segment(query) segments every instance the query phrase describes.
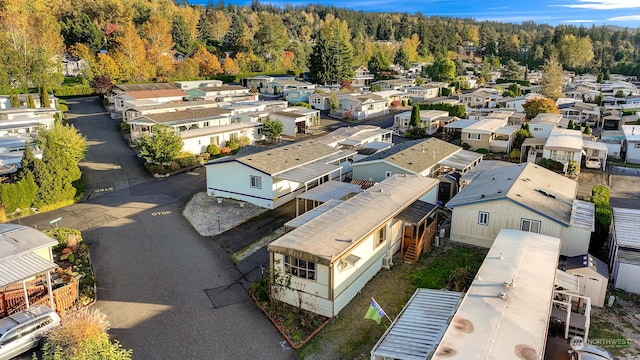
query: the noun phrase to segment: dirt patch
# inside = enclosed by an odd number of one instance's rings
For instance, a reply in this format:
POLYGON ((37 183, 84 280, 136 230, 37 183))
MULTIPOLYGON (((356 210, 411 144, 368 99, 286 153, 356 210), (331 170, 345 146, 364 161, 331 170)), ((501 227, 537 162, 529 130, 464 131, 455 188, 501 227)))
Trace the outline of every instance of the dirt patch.
POLYGON ((245 202, 238 201, 233 199, 210 197, 204 192, 200 192, 195 194, 190 201, 186 204, 183 215, 191 224, 198 233, 204 236, 213 236, 219 234, 235 227, 254 217, 255 217, 268 210, 267 209, 245 202))
POLYGON ((607 308, 592 308, 589 342, 595 345, 600 346, 610 351, 621 360, 630 360, 640 358, 640 319, 634 315, 640 314, 640 295, 636 295, 617 290, 613 293, 616 297, 613 307, 607 308))

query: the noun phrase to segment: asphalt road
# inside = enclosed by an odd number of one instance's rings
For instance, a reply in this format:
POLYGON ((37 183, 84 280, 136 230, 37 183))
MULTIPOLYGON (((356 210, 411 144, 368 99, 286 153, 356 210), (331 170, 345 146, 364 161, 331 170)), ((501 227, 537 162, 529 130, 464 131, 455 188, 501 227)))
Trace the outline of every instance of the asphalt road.
POLYGON ((97 97, 69 101, 71 123, 88 139, 90 144, 86 160, 81 165, 87 184, 85 201, 58 210, 21 219, 17 223, 36 225, 41 229, 51 227, 50 220, 61 217, 60 226, 82 230, 85 241, 90 247, 98 281, 98 308, 105 312, 111 325, 110 335, 132 350, 136 359, 293 359, 296 354, 281 345, 283 338, 252 302, 247 294, 248 282, 218 243, 197 233, 181 214, 185 203, 194 193, 205 189, 204 168, 159 180, 151 177, 118 132, 118 123, 104 114, 97 97))

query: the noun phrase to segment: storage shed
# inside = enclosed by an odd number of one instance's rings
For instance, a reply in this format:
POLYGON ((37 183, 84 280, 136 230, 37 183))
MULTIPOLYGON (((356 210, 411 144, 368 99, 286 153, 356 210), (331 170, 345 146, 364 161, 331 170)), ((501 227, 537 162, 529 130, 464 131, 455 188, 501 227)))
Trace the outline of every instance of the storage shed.
POLYGON ((578 294, 589 297, 593 306, 604 307, 609 278, 609 272, 607 264, 590 254, 586 254, 567 258, 565 266, 564 266, 567 273, 577 276, 579 283, 579 289, 578 294))
POLYGON ((614 288, 620 289, 640 295, 640 253, 640 239, 638 235, 640 232, 640 224, 638 220, 640 217, 640 210, 636 209, 617 208, 613 208, 613 217, 611 235, 612 233, 611 242, 609 247, 610 267, 614 288))

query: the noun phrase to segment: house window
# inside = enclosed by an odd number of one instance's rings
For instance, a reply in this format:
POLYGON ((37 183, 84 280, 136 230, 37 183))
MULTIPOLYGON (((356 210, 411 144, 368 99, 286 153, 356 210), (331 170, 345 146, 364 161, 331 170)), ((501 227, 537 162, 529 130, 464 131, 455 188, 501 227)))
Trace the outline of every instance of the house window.
POLYGON ((229 134, 229 139, 232 140, 238 140, 239 136, 238 137, 238 133, 233 133, 229 134))
POLYGON ((377 247, 383 243, 386 239, 386 226, 382 226, 378 231, 376 236, 375 247, 377 247))
POLYGON ((287 273, 297 277, 315 281, 316 279, 316 267, 315 263, 308 261, 291 257, 286 255, 284 258, 284 271, 287 273))
POLYGON ((251 188, 255 188, 260 189, 262 188, 261 180, 261 177, 257 176, 250 176, 250 184, 251 188))
POLYGON ((481 225, 488 226, 489 218, 489 214, 488 212, 484 212, 480 211, 478 217, 478 224, 481 225))
POLYGON ((563 163, 567 163, 571 159, 572 153, 567 151, 565 151, 551 150, 550 154, 550 158, 553 160, 563 163))
POLYGON ((480 140, 480 134, 478 133, 467 133, 467 139, 472 140, 480 140))
POLYGON ((220 142, 219 144, 219 136, 214 136, 210 137, 210 144, 217 145, 219 146, 220 142))
POLYGON ((636 149, 640 148, 640 143, 636 143, 635 146, 636 149))
POLYGON ((534 127, 533 130, 535 132, 542 132, 543 130, 543 128, 539 127, 534 127))
POLYGON ((537 220, 525 219, 521 219, 521 230, 536 233, 540 233, 541 223, 541 222, 537 220))

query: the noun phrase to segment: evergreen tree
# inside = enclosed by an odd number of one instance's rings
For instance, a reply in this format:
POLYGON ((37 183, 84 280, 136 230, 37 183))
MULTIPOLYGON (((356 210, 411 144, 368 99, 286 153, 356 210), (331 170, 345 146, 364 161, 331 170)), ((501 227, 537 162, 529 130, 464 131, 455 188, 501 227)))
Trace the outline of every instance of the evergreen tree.
POLYGON ((28 94, 27 99, 27 108, 36 108, 36 105, 33 96, 30 94, 28 94))
POLYGON ((183 17, 179 15, 175 15, 173 18, 171 30, 171 35, 176 49, 184 54, 188 54, 193 48, 193 44, 194 40, 191 35, 188 28, 187 24, 183 17))
POLYGON ((409 125, 412 127, 417 127, 421 120, 420 119, 420 110, 418 106, 419 105, 414 105, 411 112, 410 121, 409 125))
POLYGON ((353 78, 353 72, 352 65, 353 53, 349 40, 349 32, 346 22, 338 20, 328 16, 327 20, 319 32, 309 60, 309 67, 311 80, 316 83, 322 84, 335 83, 339 83, 343 80, 353 78))
POLYGON ((19 98, 17 94, 11 94, 10 97, 10 104, 11 108, 18 108, 20 107, 20 103, 19 98))
POLYGON ((274 140, 278 138, 282 133, 283 129, 283 125, 281 121, 276 119, 274 120, 267 117, 263 124, 262 133, 269 139, 274 140))
POLYGON ((542 89, 541 94, 551 99, 555 100, 563 96, 563 76, 564 74, 562 66, 555 57, 552 57, 547 60, 543 66, 542 71, 543 71, 541 81, 542 89))
POLYGON ((221 46, 223 51, 229 52, 233 54, 240 52, 244 52, 248 49, 244 42, 245 34, 244 26, 244 22, 238 14, 234 14, 232 18, 231 24, 228 30, 224 36, 222 40, 221 46))
POLYGON ((157 163, 165 163, 174 159, 178 153, 182 150, 183 142, 179 134, 174 131, 171 127, 155 125, 152 130, 154 135, 150 136, 143 136, 138 142, 141 156, 147 161, 157 163))
POLYGON ((46 88, 45 87, 41 87, 39 97, 40 95, 40 108, 49 108, 50 106, 50 101, 48 92, 46 88))
POLYGON ((391 70, 389 63, 381 51, 376 51, 369 61, 367 65, 368 70, 377 77, 383 72, 391 70))
POLYGON ((394 58, 394 64, 400 66, 405 69, 405 70, 409 68, 411 63, 408 55, 404 49, 404 48, 400 47, 397 51, 394 58))

